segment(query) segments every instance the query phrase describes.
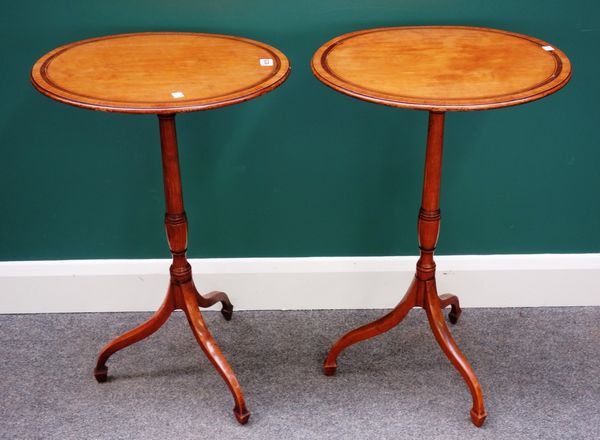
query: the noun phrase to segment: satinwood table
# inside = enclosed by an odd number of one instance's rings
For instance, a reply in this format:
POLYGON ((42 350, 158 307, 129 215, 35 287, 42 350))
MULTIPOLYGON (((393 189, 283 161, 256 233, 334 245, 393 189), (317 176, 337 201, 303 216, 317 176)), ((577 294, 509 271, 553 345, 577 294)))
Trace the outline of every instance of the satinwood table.
POLYGON ((422 203, 418 218, 418 232, 420 256, 416 265, 416 274, 405 296, 391 312, 379 319, 347 333, 332 346, 324 362, 324 373, 331 376, 336 372, 338 355, 349 346, 387 331, 396 326, 413 307, 424 307, 432 332, 443 351, 465 380, 472 394, 473 404, 470 414, 473 424, 481 427, 486 417, 481 387, 472 368, 452 337, 444 320, 442 309, 450 305, 449 320, 454 324, 458 321, 461 311, 458 298, 452 294, 437 295, 434 255, 440 224, 440 185, 445 112, 483 110, 517 105, 542 98, 562 88, 571 78, 571 64, 563 52, 539 39, 494 29, 448 26, 383 28, 357 31, 337 37, 320 47, 312 59, 312 70, 320 81, 338 91, 359 99, 395 107, 429 111, 422 203))
POLYGON ((168 241, 172 256, 169 287, 163 304, 147 321, 110 342, 100 352, 94 372, 95 377, 100 383, 107 380, 107 361, 112 354, 151 335, 163 325, 175 309, 183 310, 199 345, 227 384, 235 400, 234 415, 241 424, 247 423, 249 415, 241 388, 233 371, 208 330, 199 309, 221 302, 223 315, 227 320, 231 319, 233 307, 227 295, 221 291, 201 295, 194 286, 191 267, 186 258, 187 242, 187 221, 183 203, 175 122, 176 113, 213 109, 242 102, 262 95, 281 85, 288 77, 290 69, 288 60, 280 51, 266 44, 243 38, 214 34, 162 32, 115 35, 76 42, 53 50, 36 62, 31 73, 32 84, 44 95, 61 102, 94 110, 125 113, 158 115, 159 122, 166 207, 165 223, 168 241))

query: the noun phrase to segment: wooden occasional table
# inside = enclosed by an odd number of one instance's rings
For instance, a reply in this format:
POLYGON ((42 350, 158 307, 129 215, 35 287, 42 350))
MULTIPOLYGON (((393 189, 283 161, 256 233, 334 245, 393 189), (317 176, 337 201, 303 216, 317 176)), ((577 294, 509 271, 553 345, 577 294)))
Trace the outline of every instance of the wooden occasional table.
POLYGON ((471 420, 477 426, 482 426, 486 416, 481 388, 475 373, 450 334, 441 310, 450 305, 449 321, 454 324, 458 321, 461 311, 458 298, 452 294, 437 295, 434 255, 440 224, 440 211, 439 207, 443 136, 445 112, 481 110, 517 105, 539 99, 561 89, 571 78, 571 65, 564 53, 545 42, 528 36, 487 28, 444 26, 428 26, 369 29, 346 34, 333 39, 318 49, 312 60, 312 70, 320 81, 338 91, 356 98, 388 106, 429 111, 429 117, 422 202, 418 218, 418 232, 420 256, 416 266, 416 274, 407 292, 398 305, 384 317, 347 333, 333 345, 324 363, 325 374, 332 375, 336 372, 338 355, 348 346, 388 331, 399 323, 413 307, 425 308, 432 332, 443 351, 465 380, 472 395, 471 420))
POLYGON ((172 255, 169 287, 163 304, 146 322, 108 343, 100 352, 94 374, 99 383, 107 380, 107 360, 112 354, 145 338, 159 329, 175 309, 183 309, 199 345, 227 384, 235 400, 234 414, 241 424, 246 423, 249 417, 241 388, 233 371, 208 330, 199 309, 221 302, 224 319, 231 319, 233 306, 224 292, 212 292, 200 295, 193 284, 191 267, 186 258, 187 242, 187 221, 183 203, 175 123, 175 113, 213 109, 242 102, 262 95, 281 85, 288 77, 290 69, 288 60, 280 51, 266 44, 243 38, 212 34, 163 32, 115 35, 76 42, 53 50, 36 62, 31 73, 32 84, 43 94, 58 101, 93 110, 140 114, 157 114, 159 121, 166 209, 165 222, 168 242, 172 255))

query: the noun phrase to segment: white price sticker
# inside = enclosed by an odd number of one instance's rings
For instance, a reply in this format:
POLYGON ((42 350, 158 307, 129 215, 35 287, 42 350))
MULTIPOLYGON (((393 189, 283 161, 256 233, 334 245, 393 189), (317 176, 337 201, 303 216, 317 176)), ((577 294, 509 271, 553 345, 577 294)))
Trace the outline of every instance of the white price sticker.
POLYGON ((173 98, 182 98, 184 97, 184 93, 180 91, 175 91, 177 92, 172 92, 171 94, 173 98))
POLYGON ((263 66, 273 66, 273 59, 267 58, 269 59, 260 59, 260 65, 263 66))

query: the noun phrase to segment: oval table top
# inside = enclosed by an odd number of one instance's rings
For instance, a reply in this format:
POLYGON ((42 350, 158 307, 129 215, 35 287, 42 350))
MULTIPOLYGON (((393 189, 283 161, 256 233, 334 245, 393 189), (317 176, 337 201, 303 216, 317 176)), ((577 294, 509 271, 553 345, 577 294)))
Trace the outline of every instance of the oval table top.
POLYGON ((494 29, 456 26, 417 26, 370 29, 349 33, 335 38, 320 47, 311 60, 313 72, 320 81, 342 93, 364 100, 391 106, 440 112, 478 110, 511 106, 539 99, 562 88, 571 77, 571 64, 563 52, 541 40, 523 35, 494 29))
POLYGON ((241 102, 260 96, 282 84, 289 74, 290 65, 284 54, 269 45, 240 37, 212 34, 167 32, 114 35, 80 41, 60 47, 46 54, 34 64, 31 74, 32 83, 40 92, 53 99, 76 106, 104 111, 163 114, 211 109, 241 102))

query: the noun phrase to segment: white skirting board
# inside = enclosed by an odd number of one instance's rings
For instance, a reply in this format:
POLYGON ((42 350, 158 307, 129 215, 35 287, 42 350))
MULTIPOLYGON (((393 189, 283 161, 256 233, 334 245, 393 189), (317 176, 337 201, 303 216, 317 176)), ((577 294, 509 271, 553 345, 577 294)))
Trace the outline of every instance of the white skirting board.
MULTIPOLYGON (((417 256, 396 257, 336 257, 191 259, 195 283, 201 293, 216 290, 227 291, 236 310, 328 309, 392 308, 399 301, 413 277, 417 256)), ((91 260, 0 262, 0 313, 110 312, 155 310, 162 301, 167 289, 169 260, 91 260)), ((462 307, 596 306, 600 305, 600 254, 537 254, 533 255, 437 256, 437 286, 440 294, 450 292, 459 295, 462 307)))

